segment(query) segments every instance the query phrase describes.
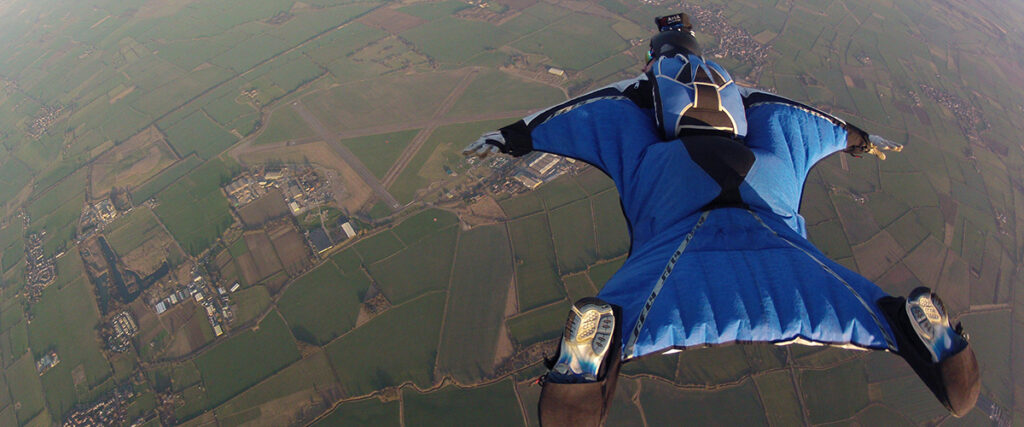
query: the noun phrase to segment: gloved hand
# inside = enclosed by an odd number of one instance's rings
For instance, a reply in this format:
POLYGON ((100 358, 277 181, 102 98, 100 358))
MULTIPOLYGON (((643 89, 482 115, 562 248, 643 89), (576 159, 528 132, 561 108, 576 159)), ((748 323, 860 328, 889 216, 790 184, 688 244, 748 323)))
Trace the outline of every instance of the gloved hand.
POLYGON ((507 153, 509 150, 503 135, 498 131, 492 131, 484 134, 478 139, 466 147, 463 151, 463 155, 468 156, 474 154, 481 158, 486 158, 489 154, 498 152, 507 153))
POLYGON ((877 135, 870 135, 869 138, 868 151, 865 153, 876 156, 881 160, 885 160, 886 156, 883 151, 901 152, 903 147, 902 145, 891 141, 877 135))
POLYGON ((847 124, 848 138, 848 146, 844 151, 856 157, 865 154, 873 155, 882 160, 886 159, 885 151, 901 152, 903 146, 877 135, 869 135, 864 131, 852 125, 847 124))

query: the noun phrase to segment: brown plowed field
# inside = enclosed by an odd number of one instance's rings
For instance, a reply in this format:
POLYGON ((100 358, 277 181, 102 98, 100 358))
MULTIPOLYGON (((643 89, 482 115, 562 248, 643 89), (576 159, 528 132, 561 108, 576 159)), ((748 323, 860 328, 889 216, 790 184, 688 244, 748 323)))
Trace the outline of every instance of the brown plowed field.
POLYGON ((245 281, 250 285, 258 282, 264 276, 260 276, 255 262, 252 256, 251 252, 250 252, 236 258, 237 264, 245 281))
POLYGON ((270 276, 282 269, 281 264, 269 238, 265 232, 261 231, 245 233, 244 237, 257 270, 260 279, 270 276))
POLYGON ((257 228, 269 221, 275 219, 288 215, 289 211, 282 194, 278 189, 274 188, 256 200, 237 210, 243 223, 250 228, 257 228))
POLYGON ((139 185, 175 162, 177 158, 164 139, 162 134, 154 127, 150 127, 112 149, 107 151, 94 161, 90 173, 91 197, 95 199, 101 198, 108 194, 112 187, 126 187, 139 185))
POLYGON ((303 272, 307 269, 312 266, 310 251, 303 238, 298 232, 294 226, 290 224, 286 224, 268 231, 269 236, 278 255, 285 271, 291 277, 295 277, 303 272))
POLYGON ((396 35, 405 31, 423 24, 427 21, 415 16, 410 15, 387 7, 382 7, 356 20, 367 25, 379 28, 396 35))

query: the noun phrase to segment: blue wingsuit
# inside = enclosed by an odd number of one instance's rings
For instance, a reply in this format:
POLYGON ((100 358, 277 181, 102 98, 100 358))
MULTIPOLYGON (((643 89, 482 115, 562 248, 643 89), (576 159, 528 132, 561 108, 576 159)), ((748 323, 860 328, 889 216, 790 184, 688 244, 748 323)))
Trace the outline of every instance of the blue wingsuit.
POLYGON ((897 350, 891 326, 874 302, 887 295, 869 280, 831 260, 807 240, 804 221, 798 212, 803 185, 810 168, 824 157, 847 147, 848 125, 841 120, 807 106, 764 92, 739 87, 748 132, 743 140, 689 136, 665 141, 655 121, 652 99, 669 99, 666 86, 652 84, 652 75, 642 75, 587 94, 534 114, 501 130, 512 154, 522 155, 535 149, 581 160, 599 168, 614 180, 630 230, 631 251, 623 266, 605 285, 597 297, 622 308, 622 360, 681 348, 739 342, 809 342, 861 348, 897 350))

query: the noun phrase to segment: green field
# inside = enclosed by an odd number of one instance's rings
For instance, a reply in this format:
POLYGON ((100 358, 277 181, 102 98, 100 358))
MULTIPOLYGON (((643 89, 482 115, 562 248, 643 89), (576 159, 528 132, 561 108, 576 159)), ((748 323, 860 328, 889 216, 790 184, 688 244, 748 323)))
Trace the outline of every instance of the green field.
POLYGON ((231 299, 237 306, 235 313, 235 321, 239 324, 243 324, 255 318, 267 308, 271 302, 271 298, 269 292, 265 286, 259 285, 241 289, 230 295, 231 299))
POLYGON ((374 135, 344 140, 340 142, 352 151, 376 177, 382 179, 419 130, 410 130, 391 133, 374 135))
POLYGON ((2 263, 0 263, 0 271, 5 272, 21 259, 24 255, 24 229, 19 225, 15 224, 11 224, 0 230, 0 253, 2 253, 2 263))
POLYGON ((868 404, 866 376, 863 362, 857 361, 840 365, 834 368, 823 370, 802 370, 799 375, 799 382, 811 423, 819 423, 841 420, 852 416, 868 404))
POLYGON ((41 412, 45 412, 45 398, 39 376, 36 371, 35 362, 31 354, 26 353, 12 364, 6 367, 4 371, 13 401, 21 403, 15 410, 17 415, 18 424, 23 424, 41 412))
POLYGON ((544 206, 536 193, 531 192, 525 194, 510 198, 501 201, 500 205, 508 218, 516 219, 544 211, 544 206))
POLYGON ((368 264, 376 262, 391 256, 405 248, 401 241, 390 231, 386 230, 362 240, 353 246, 360 257, 363 263, 368 264))
POLYGON ((729 345, 706 349, 698 348, 684 351, 679 355, 680 360, 678 380, 681 384, 710 385, 736 381, 753 372, 742 345, 729 345))
POLYGON ((431 425, 440 420, 453 425, 521 426, 524 422, 511 380, 505 380, 488 385, 466 389, 448 387, 429 393, 422 394, 414 391, 403 393, 404 411, 404 422, 409 425, 431 425))
POLYGON ((336 380, 325 353, 318 352, 290 365, 257 385, 250 388, 213 410, 219 419, 227 418, 243 414, 257 418, 260 414, 260 405, 297 393, 313 389, 324 390, 335 385, 336 380))
POLYGON ((916 375, 909 375, 894 379, 872 384, 871 389, 880 391, 879 401, 893 408, 899 408, 902 416, 907 418, 917 425, 933 422, 947 415, 948 412, 916 375))
POLYGON ((497 113, 518 110, 530 110, 560 103, 566 98, 560 90, 553 87, 533 82, 499 71, 487 70, 476 76, 465 91, 448 112, 447 116, 456 117, 473 114, 490 113, 497 113))
POLYGON ((454 166, 465 162, 460 152, 468 143, 477 139, 482 133, 496 129, 508 124, 508 120, 495 120, 489 121, 460 124, 440 127, 436 129, 422 146, 393 184, 389 189, 393 196, 401 202, 412 201, 417 191, 435 180, 447 178, 447 173, 443 170, 444 165, 454 166))
POLYGON ((26 321, 20 321, 0 335, 0 350, 2 350, 3 366, 8 367, 24 354, 28 349, 28 335, 26 321))
POLYGON ((203 159, 209 159, 216 156, 236 142, 237 138, 224 130, 199 111, 188 116, 181 121, 161 130, 167 135, 168 141, 175 149, 179 156, 183 157, 193 153, 203 159))
POLYGON ((58 288, 62 288, 68 284, 82 276, 84 271, 84 265, 81 257, 77 256, 72 252, 58 258, 56 264, 58 276, 50 286, 58 288))
POLYGON ((994 313, 971 315, 963 317, 962 321, 964 328, 971 333, 971 344, 975 351, 982 377, 982 392, 1001 405, 1007 408, 1011 405, 1014 387, 1012 372, 1010 333, 1008 326, 1011 322, 1010 312, 1003 311, 994 313))
POLYGON ((440 230, 458 223, 458 217, 450 212, 434 209, 427 209, 403 220, 401 224, 392 230, 399 239, 406 245, 410 245, 440 230))
POLYGON ((535 215, 510 222, 509 226, 516 266, 516 283, 520 310, 524 311, 565 298, 565 290, 560 284, 556 256, 546 215, 535 215))
POLYGON ((628 232, 628 226, 622 210, 617 191, 607 191, 591 198, 595 229, 598 249, 598 256, 602 259, 610 259, 627 253, 630 247, 630 240, 628 232))
POLYGON ((458 235, 458 227, 452 226, 420 240, 416 243, 386 259, 368 266, 369 273, 379 287, 393 304, 398 304, 409 300, 431 290, 444 290, 448 289, 452 271, 451 267, 458 235))
POLYGON ((771 425, 796 425, 802 423, 801 408, 790 374, 785 371, 776 371, 754 378, 765 409, 765 413, 771 425))
POLYGON ((454 14, 459 11, 470 7, 465 3, 453 0, 445 0, 445 1, 426 3, 417 3, 399 8, 398 11, 430 21, 449 16, 454 14))
POLYGON ((254 141, 256 145, 313 137, 315 134, 301 118, 296 111, 289 106, 286 105, 274 110, 269 120, 259 135, 254 141))
POLYGON ((152 197, 165 188, 203 163, 202 159, 193 155, 184 158, 144 183, 137 188, 133 188, 131 193, 133 199, 138 203, 145 201, 152 197))
POLYGON ((46 372, 41 378, 47 398, 47 405, 53 417, 59 419, 77 403, 88 401, 90 389, 103 383, 112 373, 111 366, 104 356, 95 328, 99 322, 99 313, 92 295, 92 285, 84 278, 80 278, 63 288, 49 288, 39 303, 32 307, 31 312, 34 319, 29 326, 29 344, 32 349, 32 356, 37 359, 50 350, 56 351, 61 360, 60 364, 46 372), (76 369, 80 369, 84 376, 85 382, 75 385, 72 376, 76 369))
POLYGON ((319 427, 350 426, 366 426, 397 427, 401 426, 400 411, 401 402, 397 400, 383 402, 375 398, 367 399, 340 405, 312 426, 319 427))
POLYGON ((444 17, 416 27, 403 33, 402 37, 408 40, 418 47, 421 51, 435 61, 450 64, 461 64, 480 53, 496 49, 512 40, 513 36, 497 27, 482 22, 459 19, 452 17, 444 17))
POLYGON ((385 36, 383 31, 358 22, 350 22, 341 27, 306 45, 303 50, 309 57, 319 64, 325 66, 340 58, 344 58, 349 54, 362 47, 385 36))
POLYGON ((234 220, 230 212, 227 200, 219 187, 231 173, 227 166, 218 159, 214 159, 197 168, 156 195, 159 205, 153 210, 160 220, 185 251, 192 255, 197 255, 209 247, 234 220))
POLYGON ((438 367, 462 383, 471 383, 484 377, 493 371, 496 346, 513 277, 510 251, 505 227, 500 224, 475 228, 460 235, 455 260, 454 270, 449 291, 448 305, 438 358, 438 367))
POLYGON ((629 44, 612 29, 610 20, 590 15, 579 15, 555 25, 547 27, 513 43, 512 46, 523 51, 542 54, 550 58, 553 66, 573 70, 582 70, 627 48, 629 44))
POLYGON ((409 381, 422 388, 431 386, 435 379, 433 374, 446 294, 438 292, 429 294, 400 306, 393 307, 325 347, 340 382, 351 396, 366 395, 385 387, 393 386, 409 381), (362 351, 371 348, 375 351, 362 351), (385 335, 390 338, 382 340, 385 335))
POLYGON ((604 262, 590 266, 587 271, 590 281, 599 289, 603 288, 604 286, 622 266, 625 261, 624 257, 607 262, 604 262))
MULTIPOLYGON (((334 87, 327 90, 315 92, 303 98, 302 103, 329 129, 335 131, 373 127, 385 123, 405 123, 428 119, 434 114, 434 109, 420 107, 426 105, 435 105, 441 103, 455 87, 460 79, 460 72, 428 72, 409 75, 393 73, 334 87)), ((404 44, 396 43, 395 49, 405 49, 404 44)), ((370 59, 376 59, 387 52, 380 52, 370 59)))
POLYGON ((263 379, 275 373, 300 358, 299 353, 285 323, 276 311, 272 311, 259 325, 259 329, 244 332, 225 341, 198 356, 194 361, 202 374, 203 382, 206 388, 207 402, 212 406, 222 403, 263 379))
POLYGON ((362 262, 357 252, 352 249, 348 249, 336 253, 329 258, 344 274, 353 274, 360 271, 362 262))
POLYGON ((687 422, 696 425, 768 425, 754 382, 748 379, 738 385, 711 391, 700 391, 680 390, 655 380, 643 380, 640 396, 645 418, 650 425, 671 425, 679 422, 679 418, 683 413, 687 422))
POLYGON ((546 209, 550 211, 563 207, 572 202, 586 198, 587 195, 581 187, 568 175, 563 175, 545 184, 537 189, 536 193, 543 203, 546 209))
POLYGON ((529 346, 536 343, 559 337, 562 333, 569 308, 569 303, 563 304, 554 304, 509 318, 507 322, 511 338, 522 347, 529 346))
POLYGON ((277 305, 296 338, 315 345, 323 345, 354 327, 362 297, 369 285, 367 278, 359 273, 345 275, 332 263, 328 262, 302 276, 290 285, 277 305))
POLYGON ((579 271, 598 259, 596 244, 591 236, 595 236, 593 217, 590 207, 589 200, 578 200, 562 207, 551 211, 549 217, 555 252, 557 255, 559 271, 563 274, 579 271))
POLYGON ((110 225, 110 231, 106 233, 106 238, 111 247, 121 256, 125 255, 150 240, 164 233, 162 229, 150 210, 144 207, 139 207, 110 225))
POLYGON ((583 274, 576 274, 563 277, 563 281, 567 292, 568 301, 575 301, 581 298, 589 296, 593 296, 597 293, 587 275, 583 274))
POLYGON ((677 374, 680 356, 679 354, 672 355, 652 354, 637 359, 633 359, 628 363, 623 365, 622 372, 627 375, 651 375, 662 378, 668 381, 677 382, 677 374))
POLYGON ((86 170, 81 169, 53 186, 40 196, 29 204, 27 211, 32 220, 29 232, 35 232, 46 231, 47 235, 44 241, 44 253, 53 254, 57 248, 62 246, 71 239, 75 231, 75 225, 81 214, 85 200, 85 194, 86 170))

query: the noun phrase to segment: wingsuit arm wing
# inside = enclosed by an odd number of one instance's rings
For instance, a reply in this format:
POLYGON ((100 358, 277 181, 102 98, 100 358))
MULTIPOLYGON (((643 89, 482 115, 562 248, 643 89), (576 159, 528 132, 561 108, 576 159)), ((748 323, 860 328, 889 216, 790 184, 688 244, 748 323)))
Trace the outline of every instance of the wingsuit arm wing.
MULTIPOLYGON (((789 107, 792 115, 803 116, 802 122, 811 121, 822 121, 836 128, 837 134, 830 137, 816 138, 812 135, 805 135, 801 138, 795 137, 786 138, 785 143, 789 145, 788 150, 793 153, 804 153, 806 157, 802 159, 808 168, 826 156, 839 151, 843 151, 857 157, 863 154, 875 155, 881 159, 885 159, 884 151, 901 151, 903 146, 876 135, 870 135, 858 127, 823 111, 784 97, 755 89, 740 86, 740 92, 750 121, 752 115, 757 119, 757 115, 752 113, 760 107, 779 106, 789 107)), ((778 143, 780 141, 759 141, 748 136, 747 143, 750 145, 778 143)), ((748 127, 766 126, 765 123, 749 123, 748 127)), ((820 128, 828 127, 821 123, 820 128)))
MULTIPOLYGON (((569 100, 536 113, 500 129, 500 138, 491 137, 491 144, 504 153, 520 156, 536 151, 548 152, 584 161, 598 167, 619 183, 625 172, 631 169, 647 145, 660 141, 651 112, 653 104, 649 81, 644 74, 635 78, 622 81, 569 100)), ((481 152, 471 146, 466 152, 481 152)))

